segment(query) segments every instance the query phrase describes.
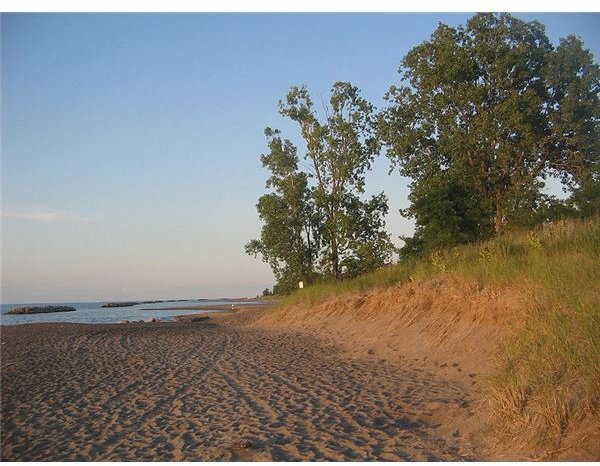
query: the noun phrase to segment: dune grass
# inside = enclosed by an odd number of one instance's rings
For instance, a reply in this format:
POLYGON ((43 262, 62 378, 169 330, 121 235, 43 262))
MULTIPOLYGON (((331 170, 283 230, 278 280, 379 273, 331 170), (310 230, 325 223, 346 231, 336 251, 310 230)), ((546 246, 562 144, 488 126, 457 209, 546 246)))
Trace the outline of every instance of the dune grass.
POLYGON ((280 306, 286 306, 300 304, 308 304, 312 305, 320 302, 330 297, 357 291, 364 291, 376 288, 386 287, 403 283, 411 279, 411 275, 415 266, 415 260, 411 262, 384 267, 376 271, 350 280, 346 280, 338 282, 322 282, 314 284, 284 297, 280 302, 280 306))
MULTIPOLYGON (((600 217, 581 221, 572 220, 557 222, 525 232, 509 232, 500 237, 479 244, 463 246, 444 251, 437 251, 424 258, 416 259, 386 267, 351 280, 317 283, 282 298, 281 306, 306 303, 312 305, 332 296, 377 288, 383 288, 408 282, 426 280, 442 274, 477 282, 480 286, 508 286, 522 283, 525 278, 531 285, 537 284, 554 289, 556 284, 580 275, 592 288, 598 284, 595 265, 600 257, 600 217), (580 269, 577 265, 581 259, 584 268, 580 269)), ((560 287, 573 299, 578 298, 571 291, 560 287)))
POLYGON ((495 417, 497 427, 503 427, 505 434, 530 442, 560 447, 562 439, 585 419, 600 428, 600 217, 594 219, 561 221, 525 232, 512 232, 483 243, 435 252, 428 257, 388 267, 358 278, 338 283, 320 283, 298 291, 282 300, 281 305, 312 305, 335 295, 386 287, 413 281, 417 283, 438 276, 445 276, 477 284, 478 288, 490 287, 495 288, 511 287, 524 298, 523 319, 515 323, 514 336, 501 351, 496 372, 491 376, 487 397, 495 417))

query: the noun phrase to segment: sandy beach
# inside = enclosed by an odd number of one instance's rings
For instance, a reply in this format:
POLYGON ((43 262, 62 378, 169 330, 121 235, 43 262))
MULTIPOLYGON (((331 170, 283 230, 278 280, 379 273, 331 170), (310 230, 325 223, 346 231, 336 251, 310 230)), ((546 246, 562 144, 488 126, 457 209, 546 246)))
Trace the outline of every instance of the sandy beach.
POLYGON ((268 329, 250 325, 264 311, 253 309, 194 322, 188 319, 175 322, 98 325, 76 324, 40 324, 2 327, 2 460, 52 461, 149 460, 175 461, 246 460, 469 460, 481 458, 470 436, 456 428, 456 419, 475 415, 476 409, 464 384, 437 377, 416 359, 392 361, 349 357, 333 343, 297 331, 268 329))

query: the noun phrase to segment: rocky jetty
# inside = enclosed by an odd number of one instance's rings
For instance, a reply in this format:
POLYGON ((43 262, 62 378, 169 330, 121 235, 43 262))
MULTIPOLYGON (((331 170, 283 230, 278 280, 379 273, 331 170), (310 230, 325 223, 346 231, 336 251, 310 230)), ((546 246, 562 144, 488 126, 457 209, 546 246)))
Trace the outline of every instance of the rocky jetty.
POLYGON ((100 306, 103 308, 125 307, 135 306, 136 305, 141 303, 139 302, 110 302, 100 306))
POLYGON ((67 312, 76 311, 75 307, 67 306, 55 306, 50 305, 46 306, 32 306, 20 307, 12 308, 7 314, 35 314, 40 313, 63 312, 67 312))

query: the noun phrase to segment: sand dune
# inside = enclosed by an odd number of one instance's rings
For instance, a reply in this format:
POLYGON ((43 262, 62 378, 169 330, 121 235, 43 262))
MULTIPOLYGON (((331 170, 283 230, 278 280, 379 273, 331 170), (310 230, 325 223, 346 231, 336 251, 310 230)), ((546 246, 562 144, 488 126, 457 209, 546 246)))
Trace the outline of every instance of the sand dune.
POLYGON ((471 438, 452 421, 456 418, 478 415, 466 385, 437 377, 423 362, 405 358, 394 361, 371 358, 349 358, 333 343, 297 332, 248 326, 262 311, 254 310, 232 315, 219 316, 208 321, 110 325, 49 324, 2 327, 2 460, 165 460, 461 460, 482 458, 471 438))
POLYGON ((279 329, 298 330, 331 340, 342 347, 349 356, 363 358, 370 355, 396 361, 406 358, 439 363, 434 367, 438 376, 468 383, 470 374, 482 375, 490 371, 497 351, 502 341, 522 320, 522 305, 517 295, 510 290, 478 289, 475 285, 442 278, 438 278, 416 284, 411 283, 363 292, 348 293, 326 299, 313 306, 303 304, 276 308, 256 320, 255 326, 267 329, 279 329))

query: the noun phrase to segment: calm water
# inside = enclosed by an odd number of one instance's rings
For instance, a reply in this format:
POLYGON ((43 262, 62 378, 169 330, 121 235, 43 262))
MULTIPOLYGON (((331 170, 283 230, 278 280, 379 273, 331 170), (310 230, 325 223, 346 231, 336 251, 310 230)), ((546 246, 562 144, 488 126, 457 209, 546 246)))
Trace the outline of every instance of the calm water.
POLYGON ((115 323, 124 320, 136 321, 143 320, 148 321, 155 317, 165 320, 172 320, 174 316, 194 314, 212 311, 204 311, 187 309, 179 310, 159 310, 155 308, 166 307, 205 306, 227 304, 232 304, 229 302, 216 300, 212 301, 189 300, 189 301, 168 302, 147 304, 139 304, 131 307, 111 308, 104 308, 100 307, 107 302, 49 303, 17 304, 1 304, 0 325, 9 325, 31 323, 56 322, 85 323, 115 323), (47 305, 65 305, 74 307, 77 311, 50 313, 15 315, 5 314, 13 307, 47 305), (154 309, 152 310, 141 310, 143 309, 154 309))

